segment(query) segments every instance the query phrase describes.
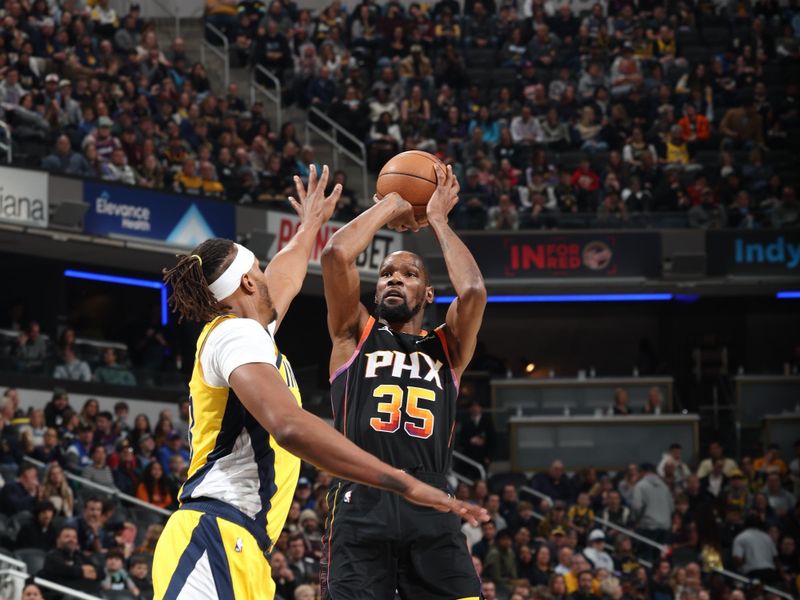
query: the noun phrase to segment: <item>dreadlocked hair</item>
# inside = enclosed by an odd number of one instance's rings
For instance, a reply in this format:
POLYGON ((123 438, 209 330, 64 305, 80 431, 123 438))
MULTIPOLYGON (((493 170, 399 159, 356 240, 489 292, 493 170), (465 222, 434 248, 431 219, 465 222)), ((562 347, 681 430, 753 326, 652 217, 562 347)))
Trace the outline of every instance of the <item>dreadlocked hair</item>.
POLYGON ((227 312, 230 307, 222 304, 214 297, 209 288, 209 284, 215 281, 235 256, 232 252, 234 245, 229 239, 213 238, 200 243, 189 255, 181 254, 177 255, 177 264, 169 269, 163 269, 163 281, 170 289, 169 305, 172 311, 179 314, 179 322, 184 319, 202 322, 207 322, 227 312))

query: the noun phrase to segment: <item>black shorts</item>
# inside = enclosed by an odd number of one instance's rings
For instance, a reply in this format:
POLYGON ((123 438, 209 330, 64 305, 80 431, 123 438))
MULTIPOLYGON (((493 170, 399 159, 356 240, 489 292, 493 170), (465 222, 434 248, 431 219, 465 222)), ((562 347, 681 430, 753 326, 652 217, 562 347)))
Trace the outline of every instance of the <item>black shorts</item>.
MULTIPOLYGON (((471 558, 458 516, 411 504, 395 494, 346 481, 335 481, 328 495, 329 510, 321 564, 321 586, 323 600, 394 600, 396 590, 403 600, 477 600, 480 596, 480 583, 471 558)), ((438 474, 426 477, 414 474, 419 478, 446 490, 445 478, 438 474)))

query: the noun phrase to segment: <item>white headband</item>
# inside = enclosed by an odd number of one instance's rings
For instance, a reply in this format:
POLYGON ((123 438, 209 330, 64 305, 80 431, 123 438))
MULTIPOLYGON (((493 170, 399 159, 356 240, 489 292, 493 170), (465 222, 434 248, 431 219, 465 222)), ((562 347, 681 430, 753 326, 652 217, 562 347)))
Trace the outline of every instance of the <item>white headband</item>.
POLYGON ((226 269, 213 283, 209 284, 209 289, 217 301, 220 301, 234 293, 237 290, 241 283, 242 276, 251 270, 256 256, 248 249, 236 243, 237 253, 234 259, 226 269))

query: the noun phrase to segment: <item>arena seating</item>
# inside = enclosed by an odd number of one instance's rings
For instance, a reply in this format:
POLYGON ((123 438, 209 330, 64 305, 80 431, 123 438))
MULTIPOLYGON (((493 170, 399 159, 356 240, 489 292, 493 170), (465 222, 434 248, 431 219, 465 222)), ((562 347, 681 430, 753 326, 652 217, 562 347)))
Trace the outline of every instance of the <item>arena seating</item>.
MULTIPOLYGON (((441 0, 432 6, 362 3, 348 13, 337 2, 315 15, 289 1, 241 2, 236 12, 212 2, 205 20, 226 33, 238 69, 268 68, 283 80, 285 106, 320 108, 367 143, 372 171, 399 149, 427 149, 453 165, 461 180, 463 201, 454 222, 463 229, 658 226, 757 228, 797 226, 798 78, 800 67, 796 9, 760 0, 723 6, 703 0, 659 6, 647 1, 561 4, 536 0, 528 4, 441 0)), ((298 124, 289 122, 276 132, 260 103, 250 104, 236 88, 213 88, 204 65, 187 56, 182 39, 160 48, 155 27, 135 7, 119 15, 103 0, 75 10, 54 3, 7 0, 0 5, 0 151, 10 140, 15 164, 70 175, 219 198, 229 202, 274 204, 285 199, 294 174, 306 176, 315 152, 299 143, 298 124)), ((539 474, 510 473, 485 456, 489 482, 459 472, 457 495, 488 507, 496 531, 465 528, 488 599, 685 598, 797 597, 799 590, 800 482, 798 459, 788 465, 771 456, 744 456, 738 463, 672 465, 664 447, 641 459, 659 466, 676 509, 667 528, 650 527, 633 510, 633 490, 644 474, 637 463, 618 473, 555 463, 539 474), (780 570, 747 573, 735 559, 735 540, 749 516, 757 518, 774 543, 780 570), (579 557, 595 527, 603 531, 614 566, 606 570, 579 557), (510 551, 493 543, 498 529, 514 536, 510 551), (592 571, 590 590, 577 590, 580 570, 592 571), (620 491, 622 509, 614 509, 614 491, 620 491)), ((82 556, 102 572, 109 552, 122 551, 127 573, 103 578, 98 593, 110 598, 152 598, 148 569, 164 513, 135 503, 156 499, 170 509, 186 468, 169 464, 165 481, 141 485, 146 464, 167 451, 166 438, 186 426, 174 411, 154 425, 112 414, 113 430, 100 430, 101 415, 89 403, 50 423, 10 389, 3 398, 0 434, 0 558, 16 556, 33 576, 46 563, 59 527, 77 524, 82 556), (70 484, 46 484, 40 463, 62 465, 70 484), (81 464, 95 441, 109 447, 107 463, 81 464), (86 506, 102 497, 102 511, 88 536, 86 506), (36 548, 25 534, 52 512, 36 548), (14 481, 26 461, 37 465, 35 477, 14 481), (112 466, 113 488, 96 488, 112 466)), ((282 600, 314 598, 329 475, 305 468, 295 507, 271 558, 282 600), (302 552, 291 551, 291 539, 303 539, 302 552)), ((141 382, 140 364, 131 364, 127 347, 85 340, 53 340, 28 328, 22 352, 18 330, 0 330, 0 370, 50 376, 71 346, 91 379, 104 367, 115 375, 107 385, 141 382), (106 347, 116 350, 111 365, 103 354, 106 347)), ((347 189, 335 218, 351 219, 368 200, 347 189)), ((468 439, 457 448, 469 454, 468 439)))

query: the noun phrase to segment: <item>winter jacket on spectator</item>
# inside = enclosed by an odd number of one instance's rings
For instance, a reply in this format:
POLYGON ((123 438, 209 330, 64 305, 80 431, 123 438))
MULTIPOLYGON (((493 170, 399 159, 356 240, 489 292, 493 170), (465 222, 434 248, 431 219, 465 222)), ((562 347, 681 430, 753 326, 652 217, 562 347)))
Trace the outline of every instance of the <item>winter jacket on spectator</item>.
POLYGON ((90 558, 85 556, 78 550, 70 551, 66 549, 53 549, 46 555, 44 567, 40 573, 42 577, 65 586, 73 588, 91 594, 99 596, 101 591, 100 583, 104 575, 102 568, 93 562, 90 558), (83 566, 91 564, 97 574, 96 579, 85 578, 83 566))

